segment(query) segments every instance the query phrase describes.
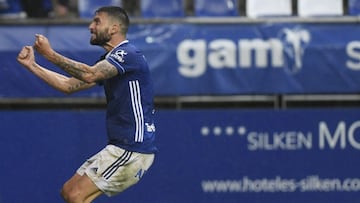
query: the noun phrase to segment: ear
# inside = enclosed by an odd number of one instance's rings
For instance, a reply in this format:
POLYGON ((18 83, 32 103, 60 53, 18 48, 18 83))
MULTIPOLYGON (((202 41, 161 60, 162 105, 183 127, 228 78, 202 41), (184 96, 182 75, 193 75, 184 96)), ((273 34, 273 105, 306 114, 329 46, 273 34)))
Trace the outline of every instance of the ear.
POLYGON ((119 32, 120 30, 120 28, 118 24, 112 24, 112 26, 110 28, 110 34, 112 35, 119 32))

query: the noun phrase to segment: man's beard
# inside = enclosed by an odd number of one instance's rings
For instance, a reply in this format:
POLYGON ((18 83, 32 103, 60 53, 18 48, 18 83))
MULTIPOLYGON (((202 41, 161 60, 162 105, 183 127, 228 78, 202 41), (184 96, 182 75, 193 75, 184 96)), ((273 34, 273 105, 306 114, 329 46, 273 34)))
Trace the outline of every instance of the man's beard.
POLYGON ((107 44, 107 42, 109 42, 111 38, 111 35, 106 32, 102 32, 98 34, 95 33, 95 38, 91 38, 90 40, 90 44, 93 45, 97 45, 102 46, 107 44))

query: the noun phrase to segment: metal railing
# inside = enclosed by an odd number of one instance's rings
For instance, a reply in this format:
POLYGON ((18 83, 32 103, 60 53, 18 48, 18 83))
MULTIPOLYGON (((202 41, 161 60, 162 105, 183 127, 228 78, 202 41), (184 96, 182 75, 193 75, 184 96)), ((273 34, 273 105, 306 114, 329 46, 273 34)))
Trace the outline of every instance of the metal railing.
MULTIPOLYGON (((282 109, 305 108, 360 108, 360 94, 348 94, 324 95, 320 94, 316 95, 238 95, 216 96, 159 96, 155 97, 154 101, 156 109, 206 109, 264 109, 282 109)), ((106 108, 106 103, 105 98, 101 97, 95 98, 88 97, 84 98, 70 97, 63 97, 59 98, 0 98, 0 109, 17 110, 48 109, 74 109, 78 110, 87 109, 102 109, 106 108)))

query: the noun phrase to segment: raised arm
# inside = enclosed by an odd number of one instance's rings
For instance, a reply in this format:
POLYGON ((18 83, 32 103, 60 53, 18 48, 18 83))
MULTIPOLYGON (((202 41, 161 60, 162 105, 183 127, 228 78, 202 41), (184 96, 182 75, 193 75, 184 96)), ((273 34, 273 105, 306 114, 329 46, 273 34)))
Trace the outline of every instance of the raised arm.
POLYGON ((45 36, 37 34, 34 46, 37 51, 51 62, 59 67, 74 77, 84 82, 91 83, 107 79, 115 76, 119 73, 116 68, 106 60, 101 61, 93 66, 90 66, 86 64, 72 60, 58 53, 52 49, 48 40, 45 36))
POLYGON ((21 64, 38 77, 54 88, 66 94, 69 94, 92 87, 97 83, 88 83, 80 80, 73 77, 68 77, 45 68, 36 63, 34 55, 33 47, 29 46, 25 46, 20 52, 17 58, 18 62, 21 64))

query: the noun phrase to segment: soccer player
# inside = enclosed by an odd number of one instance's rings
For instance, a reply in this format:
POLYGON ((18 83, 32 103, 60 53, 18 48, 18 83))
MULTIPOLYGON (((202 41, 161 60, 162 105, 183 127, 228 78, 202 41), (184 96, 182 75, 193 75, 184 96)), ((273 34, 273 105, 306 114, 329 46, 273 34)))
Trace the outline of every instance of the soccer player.
POLYGON ((148 169, 152 165, 157 148, 154 144, 155 134, 153 99, 153 88, 148 65, 144 56, 139 50, 126 39, 129 23, 128 14, 120 7, 109 6, 99 8, 89 26, 91 35, 90 43, 104 48, 107 53, 93 66, 78 62, 61 55, 54 50, 45 36, 37 34, 35 38, 34 46, 25 46, 20 52, 17 59, 22 65, 48 84, 58 90, 67 94, 86 89, 99 84, 104 86, 107 103, 106 123, 108 143, 102 150, 87 160, 83 164, 69 180, 63 186, 61 194, 67 203, 90 202, 102 194, 110 196, 117 194, 136 183, 148 169), (43 67, 36 62, 33 48, 48 60, 71 75, 71 78, 43 67))

